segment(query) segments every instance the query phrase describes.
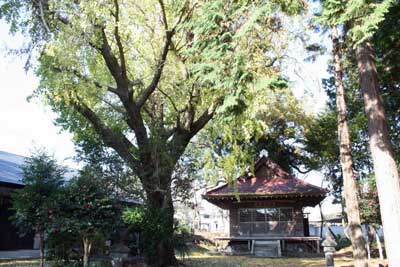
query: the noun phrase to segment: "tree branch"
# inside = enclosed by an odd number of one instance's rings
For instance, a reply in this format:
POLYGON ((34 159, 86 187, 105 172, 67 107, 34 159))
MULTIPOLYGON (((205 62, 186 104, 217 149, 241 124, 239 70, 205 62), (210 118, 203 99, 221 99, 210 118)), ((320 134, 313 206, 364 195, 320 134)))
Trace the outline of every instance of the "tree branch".
POLYGON ((125 58, 123 46, 121 40, 119 33, 119 20, 120 22, 119 15, 119 5, 118 0, 114 0, 115 12, 115 21, 114 34, 117 45, 118 46, 120 61, 121 70, 121 74, 124 80, 128 80, 127 73, 126 63, 125 58))
POLYGON ((168 99, 172 106, 174 110, 178 113, 179 113, 179 110, 178 110, 176 105, 172 98, 165 92, 159 88, 158 87, 158 91, 168 99))
POLYGON ((302 170, 298 167, 293 164, 289 163, 290 167, 294 168, 295 170, 302 174, 306 174, 310 172, 311 170, 312 172, 312 169, 308 169, 303 171, 304 170, 302 170))
POLYGON ((118 95, 118 93, 117 88, 114 87, 110 85, 103 85, 99 82, 91 79, 85 75, 80 73, 78 70, 74 69, 70 69, 63 67, 54 67, 54 71, 55 70, 61 73, 65 71, 68 72, 69 72, 76 76, 76 77, 94 85, 98 88, 101 89, 106 88, 107 90, 108 91, 118 95))
POLYGON ((186 17, 184 17, 185 11, 187 11, 187 7, 186 5, 180 10, 180 14, 178 18, 171 29, 168 28, 167 18, 164 5, 163 0, 158 0, 160 5, 165 29, 166 37, 165 43, 159 59, 156 66, 155 72, 153 78, 151 82, 141 94, 137 102, 137 105, 140 109, 145 103, 150 96, 155 90, 161 77, 163 69, 169 49, 172 44, 172 37, 174 36, 177 26, 182 22, 187 20, 192 14, 194 9, 197 5, 193 5, 186 13, 186 17))
POLYGON ((49 33, 50 35, 51 31, 45 19, 43 7, 42 0, 37 1, 39 2, 39 7, 40 17, 44 26, 48 35, 49 33))
POLYGON ((139 163, 132 151, 137 150, 135 146, 121 133, 118 133, 106 126, 93 110, 92 110, 85 104, 81 101, 73 102, 72 107, 80 114, 88 120, 93 127, 97 134, 101 136, 102 139, 106 145, 112 148, 125 160, 133 167, 136 168, 139 163))
POLYGON ((101 30, 102 40, 102 44, 100 48, 100 52, 111 74, 114 78, 117 84, 117 88, 121 94, 121 90, 125 90, 126 92, 124 93, 127 93, 129 84, 129 81, 123 76, 123 72, 121 67, 119 64, 117 59, 113 53, 110 45, 109 44, 105 31, 105 30, 102 26, 101 30))
POLYGON ((165 8, 163 0, 158 0, 159 4, 161 8, 163 23, 164 23, 165 31, 168 31, 168 25, 167 18, 165 10, 165 8))
POLYGON ((147 146, 147 132, 142 118, 140 113, 140 109, 132 99, 133 95, 129 87, 132 82, 125 78, 122 74, 122 70, 115 56, 112 52, 111 48, 108 42, 106 34, 104 28, 101 28, 103 42, 101 47, 100 52, 104 59, 109 70, 115 79, 117 83, 117 88, 116 92, 125 108, 127 112, 127 122, 129 126, 135 133, 139 148, 143 148, 147 146))
POLYGON ((156 66, 155 72, 154 74, 151 82, 141 94, 137 102, 137 105, 139 109, 142 107, 150 96, 155 90, 161 77, 164 66, 171 42, 172 38, 174 34, 174 30, 172 31, 167 30, 166 33, 166 38, 163 49, 161 53, 160 57, 156 66))
POLYGON ((222 101, 222 99, 217 99, 217 101, 213 103, 210 107, 203 112, 198 119, 191 124, 189 132, 190 132, 190 136, 192 137, 198 133, 213 117, 215 114, 216 109, 220 104, 222 101))

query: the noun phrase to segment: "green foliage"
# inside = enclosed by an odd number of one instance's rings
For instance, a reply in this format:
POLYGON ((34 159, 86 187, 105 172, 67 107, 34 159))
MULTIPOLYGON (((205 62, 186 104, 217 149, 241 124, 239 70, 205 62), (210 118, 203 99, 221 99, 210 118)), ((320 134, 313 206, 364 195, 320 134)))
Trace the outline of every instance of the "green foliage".
MULTIPOLYGON (((74 134, 74 140, 79 143, 89 140, 112 148, 139 179, 150 206, 144 217, 151 222, 147 231, 151 255, 159 243, 171 244, 173 230, 173 210, 163 208, 150 198, 159 193, 160 204, 171 202, 171 187, 174 170, 189 144, 201 130, 213 123, 211 133, 218 133, 226 143, 232 142, 230 154, 225 153, 218 162, 226 172, 225 177, 230 177, 251 161, 251 156, 241 151, 241 144, 264 132, 265 123, 255 119, 261 106, 264 111, 268 109, 267 103, 274 89, 278 97, 283 82, 279 67, 274 65, 286 47, 286 35, 282 26, 283 17, 298 14, 304 9, 304 0, 269 1, 204 0, 198 1, 153 0, 125 1, 76 1, 72 0, 54 1, 49 0, 42 12, 36 12, 36 6, 44 1, 26 1, 10 9, 4 8, 4 16, 21 31, 25 31, 36 49, 38 62, 34 69, 40 80, 40 84, 34 94, 50 106, 59 116, 56 123, 74 134), (159 222, 162 218, 167 229, 160 229, 159 222), (22 10, 28 10, 28 16, 20 16, 22 10)), ((9 4, 11 0, 4 0, 2 6, 9 4)), ((279 101, 288 100, 286 93, 279 101)), ((292 101, 286 104, 292 108, 292 101)))
POLYGON ((382 224, 380 211, 379 206, 379 202, 378 195, 376 187, 376 182, 375 177, 372 176, 367 179, 363 180, 360 185, 361 187, 360 206, 361 218, 364 223, 371 224, 376 224, 380 225, 382 224))
POLYGON ((384 20, 389 8, 398 2, 391 0, 376 1, 354 0, 346 1, 342 0, 322 0, 322 14, 316 21, 326 26, 337 25, 344 25, 347 27, 349 39, 356 45, 361 43, 366 40, 372 38, 377 31, 380 23, 384 20))
POLYGON ((86 138, 75 142, 76 157, 75 160, 80 163, 86 165, 86 169, 90 165, 90 170, 95 177, 100 177, 104 186, 116 197, 123 199, 144 199, 144 193, 138 177, 121 158, 115 151, 105 146, 102 141, 91 136, 86 138))
POLYGON ((13 217, 13 221, 22 233, 37 232, 44 232, 52 223, 54 218, 52 211, 57 205, 57 197, 63 182, 63 175, 65 170, 57 164, 56 160, 44 150, 38 150, 33 152, 29 158, 27 158, 22 168, 23 180, 25 186, 23 189, 15 191, 12 195, 12 205, 16 213, 13 217))
POLYGON ((197 137, 196 143, 201 143, 200 148, 202 152, 200 158, 204 164, 202 171, 206 176, 206 180, 213 182, 223 177, 230 182, 235 178, 243 173, 248 166, 252 166, 253 161, 258 158, 260 151, 264 150, 268 151, 268 155, 285 169, 290 172, 306 172, 317 167, 314 156, 304 149, 306 140, 312 134, 314 117, 303 110, 302 103, 294 97, 285 80, 277 77, 273 80, 263 81, 258 84, 260 94, 259 98, 251 101, 261 102, 231 121, 222 120, 214 123, 197 137), (303 169, 305 164, 307 168, 303 169))
POLYGON ((81 238, 86 238, 93 239, 96 235, 101 234, 107 235, 117 227, 116 223, 118 216, 118 211, 115 200, 105 188, 102 180, 95 176, 88 170, 84 170, 80 175, 70 180, 68 184, 65 188, 64 192, 59 201, 59 207, 55 215, 56 221, 53 225, 52 232, 64 232, 75 233, 81 238))
POLYGON ((165 223, 169 218, 167 211, 168 210, 162 209, 149 208, 141 207, 138 208, 130 209, 125 210, 123 216, 124 222, 135 230, 139 230, 142 235, 142 241, 141 245, 143 250, 147 257, 152 258, 157 257, 157 245, 160 241, 166 244, 172 245, 174 241, 170 239, 171 236, 169 232, 171 231, 170 226, 165 223))
POLYGON ((169 219, 166 209, 163 210, 145 207, 128 208, 124 211, 122 217, 125 224, 128 225, 131 231, 140 232, 142 237, 140 245, 146 256, 150 258, 157 256, 157 244, 161 241, 174 249, 183 256, 188 252, 187 242, 191 236, 190 229, 186 228, 188 227, 180 226, 176 221, 173 230, 172 239, 170 234, 171 228, 164 222, 169 219))
MULTIPOLYGON (((303 1, 206 1, 194 5, 189 1, 182 1, 179 5, 174 1, 164 2, 166 16, 170 27, 181 11, 188 16, 175 30, 174 43, 164 67, 158 90, 153 93, 149 102, 141 113, 149 132, 151 145, 166 164, 172 160, 165 152, 165 139, 161 140, 163 133, 178 128, 186 131, 191 115, 196 119, 209 107, 217 109, 215 119, 222 119, 219 124, 231 139, 237 133, 229 133, 230 129, 242 124, 247 138, 262 130, 263 124, 254 122, 254 108, 269 98, 269 89, 277 87, 282 81, 278 69, 268 65, 281 56, 281 51, 286 47, 286 38, 281 36, 282 28, 281 16, 299 14, 305 7, 303 1), (190 109, 194 112, 188 117, 184 113, 190 109), (163 107, 162 111, 156 107, 163 107)), ((113 14, 115 7, 111 0, 98 5, 88 1, 65 1, 53 2, 47 7, 45 21, 53 32, 45 45, 40 46, 41 54, 36 71, 42 82, 35 95, 39 96, 59 114, 57 123, 75 134, 75 140, 79 142, 98 137, 89 123, 73 109, 72 104, 76 101, 82 101, 92 109, 105 124, 115 131, 127 134, 131 131, 126 123, 125 111, 117 98, 106 91, 107 84, 113 86, 115 82, 99 52, 92 48, 102 41, 97 28, 102 26, 111 45, 112 52, 117 55, 119 51, 113 33, 116 23, 113 14)), ((157 11, 159 7, 157 1, 140 1, 133 5, 120 2, 119 33, 122 41, 129 78, 142 84, 148 84, 154 70, 154 64, 161 49, 164 36, 157 11)), ((43 20, 38 16, 33 16, 32 20, 22 24, 17 15, 20 8, 30 9, 28 1, 5 11, 4 15, 10 17, 10 21, 19 27, 29 29, 43 24, 43 20)), ((135 99, 143 90, 142 86, 134 86, 130 88, 135 99)), ((226 158, 223 165, 227 166, 236 163, 226 158)), ((136 157, 140 157, 136 148, 130 152, 136 157)), ((250 156, 241 159, 249 163, 250 156)), ((7 0, 3 6, 8 6, 7 0)))
MULTIPOLYGON (((400 6, 397 2, 387 1, 373 1, 368 4, 363 1, 322 1, 323 12, 320 18, 325 26, 342 24, 344 33, 350 30, 350 38, 343 37, 340 41, 346 41, 343 45, 343 51, 344 85, 346 89, 347 119, 349 123, 352 146, 352 155, 354 163, 354 168, 358 176, 361 200, 360 204, 362 219, 367 222, 380 222, 380 218, 375 183, 372 175, 373 167, 369 149, 368 138, 367 120, 364 111, 364 105, 359 86, 359 79, 357 67, 351 46, 358 43, 367 38, 374 46, 376 53, 376 63, 379 75, 378 83, 381 91, 388 121, 391 132, 391 138, 397 161, 400 162, 399 131, 399 95, 398 91, 399 81, 394 73, 398 71, 400 55, 395 48, 400 33, 396 30, 399 25, 400 6), (357 26, 366 26, 361 30, 357 26), (352 17, 356 13, 360 17, 352 17)), ((323 81, 323 86, 329 97, 327 110, 321 114, 312 129, 307 146, 309 151, 320 156, 321 167, 331 182, 337 198, 340 202, 341 189, 343 184, 339 161, 338 144, 326 140, 337 140, 336 111, 336 97, 333 73, 333 66, 331 62, 328 70, 332 77, 323 81)))
POLYGON ((351 240, 346 237, 347 236, 342 236, 339 234, 337 235, 336 236, 336 240, 337 244, 336 249, 338 251, 344 248, 346 248, 350 246, 351 246, 351 240))
MULTIPOLYGON (((110 237, 113 232, 119 229, 120 223, 121 209, 112 195, 110 191, 107 191, 106 182, 88 167, 85 167, 79 175, 70 180, 59 194, 56 208, 52 212, 53 221, 48 230, 49 234, 48 257, 56 263, 64 264, 65 262, 74 265, 80 258, 83 250, 81 244, 87 242, 95 251, 104 252, 104 243, 106 239, 110 237)), ((85 252, 90 253, 90 250, 85 252)))
POLYGON ((79 252, 79 248, 78 244, 80 244, 79 236, 75 233, 70 231, 61 231, 57 229, 57 231, 54 230, 49 232, 47 236, 46 257, 49 261, 52 261, 52 266, 56 267, 69 266, 80 266, 79 263, 81 256, 79 252))
POLYGON ((189 254, 190 247, 189 249, 188 243, 192 241, 192 237, 191 228, 187 226, 176 224, 173 239, 173 246, 175 250, 179 254, 181 258, 183 258, 189 254))
POLYGON ((123 213, 122 217, 123 221, 131 227, 133 227, 136 231, 136 229, 140 229, 141 225, 144 223, 145 211, 143 208, 136 208, 132 209, 126 209, 123 213))

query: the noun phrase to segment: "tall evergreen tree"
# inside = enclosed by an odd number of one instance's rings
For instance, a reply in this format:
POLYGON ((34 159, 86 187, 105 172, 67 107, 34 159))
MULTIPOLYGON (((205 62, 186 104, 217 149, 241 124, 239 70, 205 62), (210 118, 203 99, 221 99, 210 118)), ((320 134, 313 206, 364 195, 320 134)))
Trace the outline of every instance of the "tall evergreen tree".
POLYGON ((350 235, 352 243, 354 261, 355 267, 368 267, 367 257, 365 247, 365 243, 362 232, 360 216, 359 199, 356 176, 354 172, 353 165, 350 136, 347 118, 347 110, 345 98, 345 91, 343 83, 343 75, 341 50, 341 46, 339 42, 339 33, 336 25, 331 26, 331 32, 333 47, 332 53, 334 58, 336 96, 338 119, 338 133, 340 157, 340 161, 342 169, 344 189, 344 197, 346 205, 346 210, 349 226, 350 235))
MULTIPOLYGON (((392 1, 374 1, 370 2, 360 1, 323 1, 337 7, 339 2, 341 7, 340 14, 333 19, 337 24, 348 28, 348 33, 347 44, 350 49, 348 49, 348 58, 351 58, 357 64, 360 81, 359 82, 364 101, 364 106, 368 124, 369 145, 372 157, 379 196, 382 218, 384 227, 386 247, 390 266, 397 266, 399 263, 399 257, 396 251, 400 235, 400 229, 399 225, 400 221, 399 209, 400 193, 400 183, 395 154, 391 141, 389 129, 380 90, 386 88, 379 85, 373 45, 374 34, 381 35, 377 30, 384 20, 390 6, 394 5, 393 8, 398 4, 392 1)), ((328 4, 325 12, 329 15, 333 11, 328 4)))
POLYGON ((12 202, 13 208, 16 212, 13 218, 16 225, 22 232, 32 232, 37 233, 39 237, 40 253, 40 265, 43 267, 44 265, 45 234, 52 223, 54 219, 52 213, 57 204, 57 195, 63 182, 63 175, 65 170, 58 165, 55 159, 43 150, 34 151, 31 156, 27 158, 22 168, 23 180, 25 187, 15 192, 12 196, 12 202))
POLYGON ((388 124, 387 123, 386 114, 378 84, 378 75, 375 60, 375 54, 373 46, 370 40, 376 28, 383 19, 390 6, 392 1, 385 1, 377 3, 373 7, 360 4, 354 1, 346 15, 353 25, 353 40, 355 44, 356 57, 360 80, 360 85, 364 100, 365 112, 367 116, 368 124, 369 141, 379 196, 382 218, 384 229, 386 250, 390 266, 396 266, 400 265, 400 256, 397 251, 400 240, 400 178, 393 148, 391 143, 388 124), (365 16, 360 19, 360 15, 365 16))

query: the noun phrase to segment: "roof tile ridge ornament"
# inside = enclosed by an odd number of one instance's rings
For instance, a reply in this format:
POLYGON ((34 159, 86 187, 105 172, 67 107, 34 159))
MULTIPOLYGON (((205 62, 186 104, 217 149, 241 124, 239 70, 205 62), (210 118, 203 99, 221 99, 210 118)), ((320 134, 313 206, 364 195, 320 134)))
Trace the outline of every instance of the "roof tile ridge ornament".
MULTIPOLYGON (((271 180, 279 178, 286 179, 296 179, 296 177, 291 174, 287 171, 283 169, 280 165, 275 162, 270 158, 264 155, 262 155, 254 164, 254 172, 255 172, 261 167, 264 165, 271 170, 277 173, 278 173, 282 174, 277 176, 278 177, 272 177, 271 180)), ((256 177, 255 174, 254 177, 256 177)))

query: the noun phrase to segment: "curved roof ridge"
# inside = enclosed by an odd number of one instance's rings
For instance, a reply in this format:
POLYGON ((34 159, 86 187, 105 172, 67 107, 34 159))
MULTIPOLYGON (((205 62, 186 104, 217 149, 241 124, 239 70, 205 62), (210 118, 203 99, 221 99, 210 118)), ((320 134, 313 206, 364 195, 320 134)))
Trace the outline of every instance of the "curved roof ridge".
POLYGON ((267 157, 263 156, 254 163, 254 170, 255 174, 247 173, 251 175, 242 175, 235 179, 237 183, 237 190, 235 193, 235 187, 228 187, 228 183, 216 186, 205 192, 207 196, 213 195, 237 193, 242 194, 260 194, 264 193, 273 194, 275 191, 277 195, 283 193, 291 194, 296 193, 318 195, 325 194, 329 191, 320 187, 298 178, 286 171, 276 163, 267 157), (272 175, 267 175, 266 177, 256 176, 257 171, 264 165, 269 169, 271 169, 273 173, 272 175), (241 178, 246 178, 242 180, 241 178))

